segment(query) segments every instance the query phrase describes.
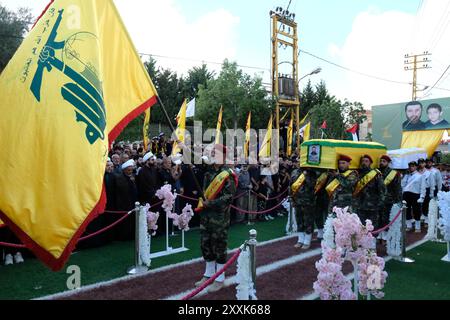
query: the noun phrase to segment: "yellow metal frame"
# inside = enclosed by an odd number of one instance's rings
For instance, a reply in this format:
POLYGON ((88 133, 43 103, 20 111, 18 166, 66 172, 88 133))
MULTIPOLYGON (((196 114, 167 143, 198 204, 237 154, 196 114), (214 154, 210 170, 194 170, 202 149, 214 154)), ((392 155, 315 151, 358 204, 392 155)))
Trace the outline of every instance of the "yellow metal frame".
POLYGON ((277 130, 280 130, 280 108, 282 107, 295 108, 296 113, 295 117, 297 136, 297 153, 300 154, 300 102, 298 86, 298 41, 297 24, 295 21, 289 20, 276 13, 271 13, 272 25, 272 39, 271 37, 272 45, 272 93, 276 100, 276 117, 275 121, 277 130), (292 65, 292 74, 295 86, 294 100, 279 99, 279 72, 278 46, 280 43, 293 48, 292 65), (281 30, 282 25, 292 28, 292 33, 287 33, 281 30), (285 39, 280 38, 280 36, 293 40, 290 42, 285 39))

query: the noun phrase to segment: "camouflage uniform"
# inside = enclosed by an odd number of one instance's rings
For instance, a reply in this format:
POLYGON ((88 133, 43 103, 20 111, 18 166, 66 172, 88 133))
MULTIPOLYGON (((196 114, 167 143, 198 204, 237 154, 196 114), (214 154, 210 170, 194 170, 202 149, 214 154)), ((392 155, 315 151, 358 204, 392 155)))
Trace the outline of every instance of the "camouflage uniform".
POLYGON ((317 179, 316 172, 312 170, 300 170, 302 169, 294 171, 292 182, 294 183, 303 172, 306 178, 302 186, 293 197, 296 213, 297 223, 299 232, 303 232, 309 235, 313 233, 314 229, 315 207, 316 197, 314 191, 315 186, 317 179))
MULTIPOLYGON (((327 180, 325 183, 323 188, 317 192, 316 196, 315 211, 315 223, 317 227, 319 230, 324 228, 324 221, 325 221, 327 217, 329 212, 328 213, 329 202, 330 200, 328 195, 325 189, 327 185, 331 180, 330 179, 330 175, 328 174, 327 180)), ((323 172, 317 172, 317 177, 318 179, 323 172)))
MULTIPOLYGON (((379 226, 379 215, 383 206, 386 190, 383 179, 381 173, 377 170, 378 174, 365 186, 355 198, 355 203, 354 207, 355 211, 358 215, 363 225, 367 219, 371 220, 374 227, 376 230, 379 226)), ((360 172, 361 179, 363 179, 365 175, 371 172, 371 169, 362 169, 360 172)))
MULTIPOLYGON (((396 176, 388 186, 386 186, 386 190, 384 202, 382 207, 382 211, 380 214, 379 225, 384 226, 388 224, 390 218, 390 214, 393 204, 402 202, 401 173, 397 172, 396 176)), ((380 170, 382 174, 383 181, 384 183, 386 177, 394 170, 388 167, 380 170)))
MULTIPOLYGON (((202 210, 200 221, 201 243, 201 249, 204 260, 208 262, 215 261, 219 264, 225 264, 227 257, 227 251, 228 231, 230 223, 230 209, 237 186, 232 175, 230 175, 225 183, 225 185, 215 199, 209 201, 209 205, 202 210)), ((228 168, 222 167, 217 171, 211 166, 205 174, 204 179, 204 191, 219 173, 225 170, 232 171, 228 168)))
POLYGON ((350 210, 352 210, 353 198, 353 194, 354 188, 358 180, 358 174, 355 170, 350 175, 346 177, 340 172, 336 177, 331 176, 328 183, 330 183, 336 179, 340 182, 340 184, 330 198, 328 212, 332 212, 334 207, 344 208, 348 206, 350 210))

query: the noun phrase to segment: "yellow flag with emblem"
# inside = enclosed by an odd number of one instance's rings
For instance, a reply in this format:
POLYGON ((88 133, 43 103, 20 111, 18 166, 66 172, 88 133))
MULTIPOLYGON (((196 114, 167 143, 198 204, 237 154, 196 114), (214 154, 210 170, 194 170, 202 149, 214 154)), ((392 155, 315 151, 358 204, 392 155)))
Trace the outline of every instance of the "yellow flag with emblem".
POLYGON ((87 226, 99 213, 103 212, 106 200, 103 179, 110 141, 114 140, 129 122, 154 104, 157 99, 156 90, 141 61, 112 0, 56 0, 50 3, 2 73, 0 79, 0 148, 9 152, 1 152, 2 173, 0 177, 0 217, 14 232, 43 262, 54 270, 61 269, 69 257, 79 238, 87 226))
POLYGON ((244 157, 247 159, 249 156, 249 152, 251 133, 251 112, 249 112, 247 121, 246 126, 245 134, 244 153, 244 157))
POLYGON ((292 149, 293 135, 293 126, 294 120, 292 116, 287 129, 287 155, 288 157, 292 156, 293 148, 292 149))
MULTIPOLYGON (((185 142, 185 134, 186 118, 187 100, 185 99, 179 112, 177 118, 177 124, 178 124, 175 132, 178 140, 183 143, 185 142)), ((181 148, 179 147, 177 142, 175 140, 174 145, 172 151, 172 155, 176 155, 177 153, 181 152, 181 148)))
POLYGON ((223 114, 223 107, 221 106, 218 118, 216 129, 215 144, 220 144, 221 131, 221 127, 223 114))
POLYGON ((151 115, 150 108, 145 111, 145 115, 143 129, 143 138, 144 150, 145 152, 149 151, 150 140, 148 134, 150 122, 151 115))
POLYGON ((265 136, 259 152, 259 157, 262 158, 267 158, 271 157, 271 153, 272 133, 272 114, 269 119, 266 135, 265 136))

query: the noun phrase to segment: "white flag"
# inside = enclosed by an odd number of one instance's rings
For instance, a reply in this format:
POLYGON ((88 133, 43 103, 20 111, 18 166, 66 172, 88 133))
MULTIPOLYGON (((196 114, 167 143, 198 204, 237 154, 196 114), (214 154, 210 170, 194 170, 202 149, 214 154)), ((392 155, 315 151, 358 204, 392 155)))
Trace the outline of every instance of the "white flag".
POLYGON ((186 113, 186 118, 193 117, 195 116, 195 98, 189 102, 187 106, 186 113))

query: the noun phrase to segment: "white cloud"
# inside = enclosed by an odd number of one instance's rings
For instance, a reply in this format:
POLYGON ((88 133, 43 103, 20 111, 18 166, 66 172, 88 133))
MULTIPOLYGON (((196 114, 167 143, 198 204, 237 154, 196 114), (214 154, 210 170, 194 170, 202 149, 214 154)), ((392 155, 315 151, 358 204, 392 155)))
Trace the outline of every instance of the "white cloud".
MULTIPOLYGON (((239 19, 224 8, 209 12, 195 20, 185 16, 174 0, 159 1, 155 0, 135 0, 131 2, 127 0, 115 0, 116 5, 133 40, 137 49, 141 53, 149 53, 158 55, 183 58, 183 60, 165 59, 161 57, 155 57, 160 65, 183 74, 193 66, 197 66, 201 63, 189 60, 196 60, 215 61, 222 62, 225 58, 232 59, 236 58, 239 19)), ((215 66, 209 66, 210 70, 215 66)), ((221 66, 217 66, 218 71, 221 66)))
MULTIPOLYGON (((346 39, 342 47, 330 44, 328 53, 339 56, 341 64, 355 70, 388 79, 405 82, 412 82, 412 72, 404 72, 404 54, 419 53, 433 49, 432 64, 434 70, 418 70, 418 83, 432 85, 450 62, 448 58, 450 51, 450 33, 445 31, 447 22, 444 18, 450 8, 449 1, 425 1, 423 9, 418 16, 397 11, 389 11, 383 12, 372 8, 359 14, 354 20, 352 30, 346 39), (436 42, 442 34, 438 46, 430 48, 433 38, 436 42), (438 17, 443 17, 442 21, 438 17)), ((330 79, 330 88, 340 96, 363 102, 368 109, 372 105, 407 101, 411 99, 412 86, 391 83, 368 78, 347 71, 344 77, 330 79)), ((428 98, 449 96, 450 92, 435 90, 428 98)), ((449 81, 437 85, 441 87, 450 88, 449 81)))

